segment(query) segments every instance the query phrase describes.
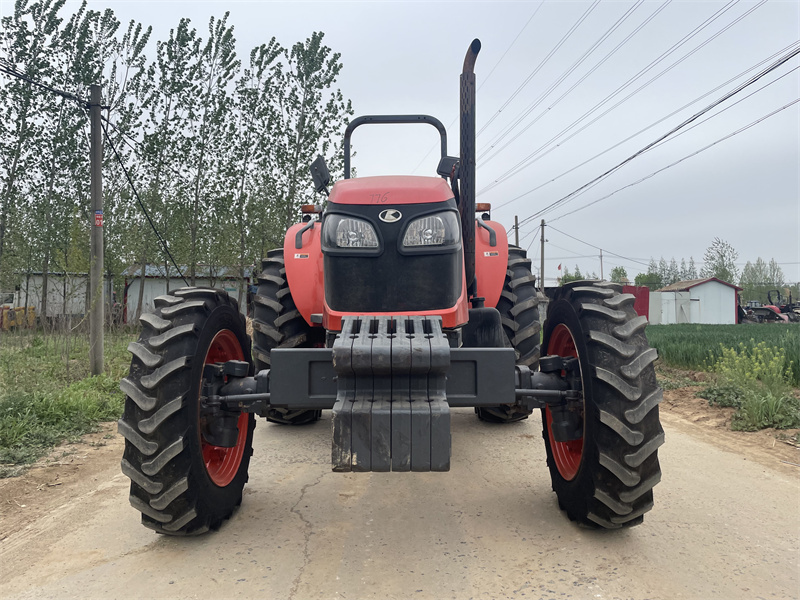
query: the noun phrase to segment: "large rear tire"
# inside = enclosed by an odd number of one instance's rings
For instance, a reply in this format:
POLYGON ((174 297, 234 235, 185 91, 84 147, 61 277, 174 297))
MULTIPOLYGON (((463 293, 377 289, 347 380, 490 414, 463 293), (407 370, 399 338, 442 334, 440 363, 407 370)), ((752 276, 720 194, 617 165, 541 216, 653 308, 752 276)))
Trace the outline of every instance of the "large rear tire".
MULTIPOLYGON (((262 261, 262 273, 258 279, 259 283, 253 306, 253 332, 254 342, 253 353, 257 371, 270 368, 270 351, 278 347, 285 348, 311 347, 324 344, 324 329, 309 326, 296 307, 288 285, 282 248, 269 251, 266 259, 262 261)), ((302 425, 316 422, 321 417, 321 410, 293 410, 278 408, 270 408, 267 413, 267 421, 287 425, 302 425)))
POLYGON ((239 313, 237 303, 224 291, 207 288, 183 288, 155 299, 156 312, 141 315, 142 331, 138 340, 127 347, 133 356, 129 376, 122 380, 120 387, 126 395, 124 414, 118 423, 118 430, 126 439, 121 471, 131 479, 130 502, 139 511, 144 525, 161 533, 173 535, 193 535, 217 528, 241 502, 243 488, 247 480, 255 423, 253 415, 242 413, 237 420, 238 435, 234 447, 224 448, 210 444, 203 436, 212 417, 203 412, 199 398, 204 365, 231 360, 251 361, 250 344, 243 316, 239 313))
MULTIPOLYGON (((517 356, 517 364, 524 365, 533 370, 537 369, 540 356, 540 334, 541 326, 539 321, 538 300, 535 284, 535 279, 531 271, 531 262, 526 255, 526 251, 512 245, 509 250, 507 271, 503 289, 497 307, 500 314, 504 332, 509 343, 515 349, 517 356)), ((499 405, 492 407, 476 407, 475 412, 481 420, 493 423, 510 423, 526 419, 533 411, 517 405, 499 405)))
POLYGON ((633 311, 634 295, 621 293, 621 285, 605 282, 578 281, 561 287, 549 304, 543 344, 546 354, 578 358, 583 388, 583 403, 579 411, 584 435, 578 441, 556 442, 551 428, 552 417, 548 408, 542 410, 547 461, 559 505, 571 519, 585 525, 613 529, 642 523, 644 513, 653 507, 653 488, 661 478, 657 449, 664 441, 664 433, 659 421, 658 404, 662 398, 662 390, 657 386, 653 364, 657 357, 656 349, 650 348, 644 332, 648 320, 633 311))

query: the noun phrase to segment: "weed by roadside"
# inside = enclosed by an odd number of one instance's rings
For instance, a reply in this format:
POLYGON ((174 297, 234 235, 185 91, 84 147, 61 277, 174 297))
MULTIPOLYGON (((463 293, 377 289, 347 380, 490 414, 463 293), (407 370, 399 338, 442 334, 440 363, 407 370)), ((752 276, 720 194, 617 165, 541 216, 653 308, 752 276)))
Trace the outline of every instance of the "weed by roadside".
POLYGON ((105 372, 98 376, 89 376, 88 361, 88 341, 80 338, 71 339, 67 353, 58 339, 28 332, 0 345, 0 477, 19 474, 21 465, 31 464, 59 442, 76 438, 95 429, 99 422, 117 419, 122 412, 124 397, 118 386, 120 379, 126 374, 130 358, 125 349, 134 336, 129 333, 108 334, 105 339, 105 372))
POLYGON ((800 399, 791 387, 793 362, 787 359, 785 349, 760 343, 751 347, 741 344, 736 348, 722 348, 720 356, 708 366, 714 374, 713 382, 698 394, 712 405, 732 407, 736 409, 731 424, 732 430, 753 431, 769 427, 783 429, 800 427, 800 399))

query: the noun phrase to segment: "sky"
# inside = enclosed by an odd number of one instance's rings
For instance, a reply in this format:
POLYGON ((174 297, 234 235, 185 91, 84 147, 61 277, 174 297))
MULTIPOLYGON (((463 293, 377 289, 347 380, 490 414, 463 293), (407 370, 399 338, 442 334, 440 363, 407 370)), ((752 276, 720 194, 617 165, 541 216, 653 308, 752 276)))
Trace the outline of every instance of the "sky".
MULTIPOLYGON (((630 279, 647 268, 650 257, 701 262, 705 251, 717 236, 737 249, 739 268, 759 257, 780 263, 788 283, 800 282, 800 102, 783 108, 800 98, 800 54, 652 148, 579 194, 571 195, 727 94, 800 45, 800 1, 606 2, 322 2, 89 0, 91 9, 111 8, 124 24, 133 19, 154 27, 153 39, 165 39, 181 17, 188 17, 205 38, 209 19, 229 11, 241 60, 246 63, 250 50, 274 37, 286 47, 323 30, 326 44, 340 54, 344 67, 337 85, 352 102, 356 114, 431 114, 448 127, 449 154, 458 156, 459 73, 470 41, 479 37, 483 46, 476 63, 477 107, 478 201, 492 203, 492 218, 511 229, 515 215, 521 220, 520 245, 528 248, 537 272, 540 253, 539 222, 545 218, 545 282, 552 285, 559 264, 601 275, 600 248, 605 278, 615 266, 624 266, 630 279), (538 212, 566 197, 565 201, 541 216, 538 212), (505 176, 522 162, 522 168, 509 177, 505 176)), ((438 159, 438 133, 428 126, 361 127, 351 139, 359 155, 352 160, 360 175, 397 174, 434 175, 438 159)), ((0 0, 0 12, 7 13, 12 3, 0 0)))

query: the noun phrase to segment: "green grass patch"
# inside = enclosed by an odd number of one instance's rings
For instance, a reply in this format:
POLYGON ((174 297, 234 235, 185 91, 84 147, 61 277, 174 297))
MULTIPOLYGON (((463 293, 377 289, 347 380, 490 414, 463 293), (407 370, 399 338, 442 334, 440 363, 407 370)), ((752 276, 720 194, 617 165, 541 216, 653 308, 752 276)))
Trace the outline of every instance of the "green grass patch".
POLYGON ((89 375, 88 341, 85 337, 45 336, 29 332, 0 336, 0 477, 19 472, 19 466, 32 463, 57 444, 95 430, 98 423, 118 419, 122 412, 124 397, 118 386, 120 380, 127 372, 130 359, 126 349, 135 334, 129 333, 108 334, 105 339, 105 373, 94 377, 89 375))
POLYGON ((783 324, 711 325, 680 324, 676 325, 651 325, 646 328, 647 337, 651 345, 658 350, 661 361, 668 366, 696 370, 708 370, 722 355, 722 348, 740 348, 741 344, 750 349, 763 342, 770 347, 782 349, 789 364, 789 383, 795 387, 800 386, 800 323, 783 324))

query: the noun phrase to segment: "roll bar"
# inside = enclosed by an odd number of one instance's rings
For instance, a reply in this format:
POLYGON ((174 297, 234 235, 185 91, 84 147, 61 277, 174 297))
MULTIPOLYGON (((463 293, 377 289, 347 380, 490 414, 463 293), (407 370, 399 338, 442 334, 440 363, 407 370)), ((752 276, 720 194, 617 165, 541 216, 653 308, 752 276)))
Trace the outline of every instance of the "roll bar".
POLYGON ((447 137, 445 128, 441 122, 433 116, 427 115, 368 115, 359 117, 350 122, 346 129, 344 139, 344 178, 348 180, 351 176, 350 161, 351 157, 350 148, 350 138, 354 130, 358 127, 365 124, 411 124, 422 123, 432 125, 439 131, 441 143, 441 157, 445 157, 447 153, 447 137))

